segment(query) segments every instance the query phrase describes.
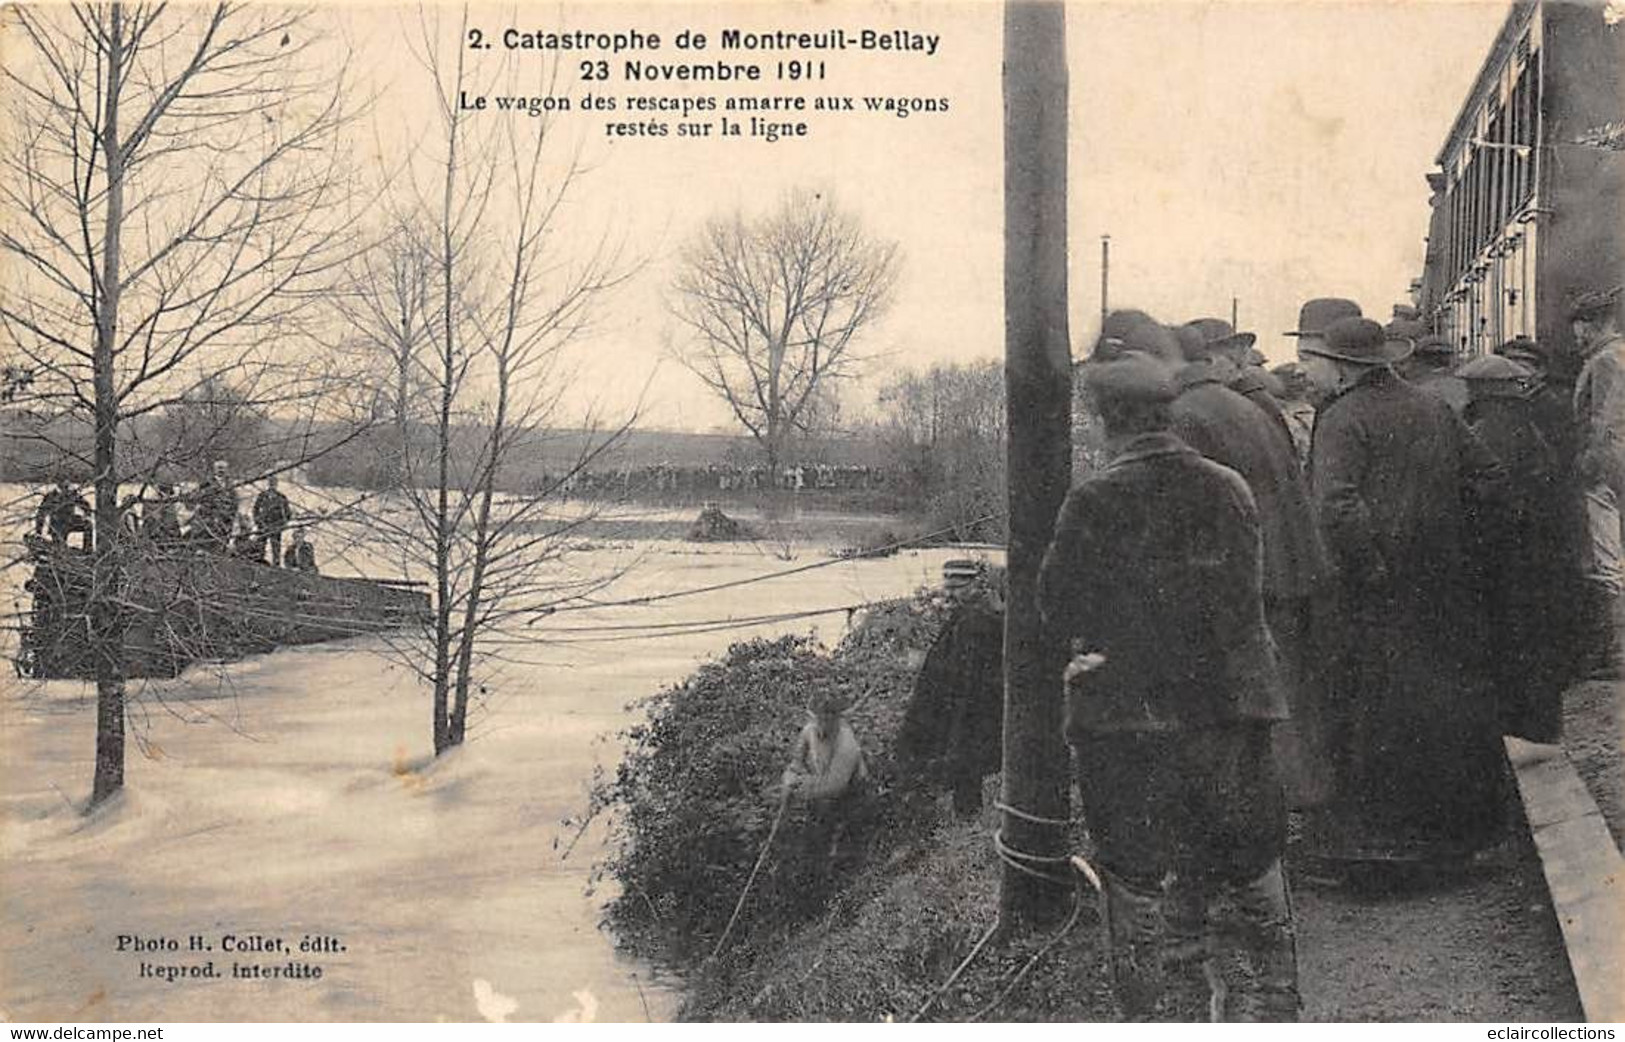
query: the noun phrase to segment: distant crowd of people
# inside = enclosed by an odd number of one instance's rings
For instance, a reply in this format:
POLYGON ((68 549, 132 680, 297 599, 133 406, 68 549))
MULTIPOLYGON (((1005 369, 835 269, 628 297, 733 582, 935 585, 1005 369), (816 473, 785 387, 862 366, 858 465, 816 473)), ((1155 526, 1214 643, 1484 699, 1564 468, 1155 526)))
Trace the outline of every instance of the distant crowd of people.
MULTIPOLYGON (((270 475, 252 503, 251 514, 241 512, 239 487, 231 480, 229 465, 224 460, 214 462, 209 476, 189 491, 179 491, 172 483, 157 484, 154 498, 127 496, 119 504, 118 533, 122 540, 146 542, 160 549, 194 549, 264 564, 316 573, 316 551, 303 525, 294 525, 295 511, 287 496, 279 490, 277 476, 270 475), (181 510, 188 511, 183 524, 181 510)), ((61 478, 42 497, 35 515, 34 534, 71 548, 73 535, 80 535, 80 549, 88 552, 94 546, 95 516, 78 488, 61 478)))
MULTIPOLYGON (((1625 445, 1625 305, 1619 288, 1575 297, 1569 327, 1583 364, 1571 387, 1549 345, 1519 337, 1462 364, 1450 342, 1407 317, 1381 326, 1346 298, 1311 299, 1299 312, 1296 361, 1266 370, 1254 336, 1209 317, 1170 327, 1137 310, 1110 313, 1078 379, 1106 434, 1108 462, 1069 491, 1040 573, 1038 596, 1048 638, 1068 650, 1065 729, 1102 889, 1113 987, 1129 1018, 1294 1020, 1299 1012, 1295 930, 1283 861, 1289 809, 1301 814, 1304 861, 1323 884, 1403 879, 1407 871, 1469 865, 1500 839, 1507 806, 1502 735, 1524 738, 1528 757, 1557 755, 1564 689, 1580 678, 1618 679, 1625 445)), ((982 778, 1000 765, 1003 601, 976 561, 949 561, 943 575, 956 607, 922 667, 896 746, 903 774, 950 792, 960 814, 980 812, 982 778)), ((818 705, 785 779, 830 814, 863 777, 861 751, 838 705, 818 705)), ((834 829, 821 818, 814 857, 834 829)))
MULTIPOLYGON (((587 470, 568 475, 558 483, 564 495, 592 496, 610 494, 654 493, 698 496, 714 492, 779 490, 785 491, 834 490, 845 491, 878 489, 886 485, 887 475, 884 469, 870 466, 796 463, 777 467, 728 465, 686 466, 659 464, 613 471, 587 470)), ((554 479, 544 476, 541 487, 550 487, 554 479)))

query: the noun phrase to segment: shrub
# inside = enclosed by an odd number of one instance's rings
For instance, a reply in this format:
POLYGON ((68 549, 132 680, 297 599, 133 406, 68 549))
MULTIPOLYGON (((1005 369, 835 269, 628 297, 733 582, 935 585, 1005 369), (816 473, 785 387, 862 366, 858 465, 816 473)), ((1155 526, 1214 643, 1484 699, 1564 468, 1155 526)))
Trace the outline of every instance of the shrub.
MULTIPOLYGON (((878 604, 865 611, 832 654, 804 635, 735 643, 723 657, 643 702, 646 719, 623 734, 631 747, 613 775, 595 780, 590 811, 612 812, 611 852, 597 870, 619 882, 621 893, 609 905, 609 920, 627 943, 679 961, 703 959, 722 933, 772 827, 778 805, 772 793, 786 763, 790 744, 805 721, 805 708, 822 690, 845 689, 856 701, 848 716, 864 748, 870 768, 873 818, 862 831, 859 859, 871 859, 931 826, 932 813, 917 814, 889 797, 896 782, 892 748, 910 696, 915 672, 946 617, 946 601, 923 591, 910 598, 878 604)), ((748 933, 788 927, 814 911, 791 864, 793 838, 806 821, 793 803, 732 939, 743 941, 748 933)))

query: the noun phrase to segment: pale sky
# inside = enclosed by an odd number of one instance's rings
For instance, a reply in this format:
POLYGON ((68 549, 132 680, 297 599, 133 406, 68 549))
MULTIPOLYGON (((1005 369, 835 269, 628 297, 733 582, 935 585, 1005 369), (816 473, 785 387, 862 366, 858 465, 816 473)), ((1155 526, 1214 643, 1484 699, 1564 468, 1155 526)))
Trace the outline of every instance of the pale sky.
MULTIPOLYGON (((1299 303, 1312 296, 1351 296, 1382 320, 1420 272, 1428 193, 1423 179, 1507 11, 1505 2, 1224 2, 1076 3, 1067 9, 1072 113, 1070 143, 1071 330, 1076 354, 1087 350, 1099 315, 1099 235, 1112 234, 1111 304, 1144 308, 1167 322, 1229 313, 1231 294, 1239 296, 1242 328, 1256 330, 1265 353, 1285 361, 1299 303)), ((813 131, 806 139, 605 139, 600 117, 578 112, 568 118, 595 169, 580 184, 568 220, 584 242, 608 231, 643 261, 638 273, 611 298, 581 352, 583 379, 571 399, 624 412, 654 374, 642 425, 703 430, 729 420, 694 378, 663 356, 662 340, 673 327, 663 302, 680 245, 714 213, 764 211, 795 186, 830 192, 875 234, 899 241, 905 259, 895 307, 864 343, 875 355, 870 388, 894 367, 999 357, 1003 349, 1002 289, 1001 8, 996 4, 578 3, 476 11, 473 21, 493 35, 503 27, 657 31, 664 37, 660 52, 621 55, 658 61, 824 59, 828 79, 810 86, 759 83, 759 92, 949 98, 948 114, 807 116, 813 131), (940 36, 938 53, 724 52, 715 41, 727 26, 748 30, 903 29, 940 36), (708 33, 714 43, 703 55, 675 50, 671 39, 683 27, 708 33)), ((420 72, 405 56, 400 15, 416 9, 376 4, 325 13, 355 44, 360 66, 380 94, 376 118, 386 141, 423 126, 420 72)), ((611 93, 705 95, 728 89, 712 83, 626 84, 613 57, 611 93)), ((499 62, 501 45, 474 59, 499 62)))

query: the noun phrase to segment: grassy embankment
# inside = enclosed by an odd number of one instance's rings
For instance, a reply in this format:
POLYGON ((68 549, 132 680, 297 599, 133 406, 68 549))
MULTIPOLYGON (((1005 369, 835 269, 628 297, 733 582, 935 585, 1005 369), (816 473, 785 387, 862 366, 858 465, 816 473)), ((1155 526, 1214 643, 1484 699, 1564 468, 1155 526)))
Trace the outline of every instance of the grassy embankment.
MULTIPOLYGON (((833 652, 794 637, 745 643, 647 702, 648 724, 632 729, 633 748, 614 778, 599 779, 597 806, 614 808, 616 852, 602 868, 624 891, 610 907, 610 921, 630 948, 679 970, 690 984, 682 1016, 698 1020, 907 1020, 920 1011, 996 920, 998 869, 989 840, 995 816, 959 823, 938 803, 910 801, 901 794, 893 747, 919 663, 945 616, 942 601, 924 594, 870 610, 833 652), (797 868, 802 812, 787 813, 731 933, 711 957, 772 828, 776 804, 771 790, 810 697, 826 687, 845 688, 859 700, 849 715, 869 755, 874 781, 860 855, 820 895, 797 868)), ((1001 1019, 1113 1019, 1098 951, 1095 905, 1086 895, 1068 932, 988 944, 954 984, 934 1000, 928 1019, 968 1019, 983 1011, 1001 1019)))

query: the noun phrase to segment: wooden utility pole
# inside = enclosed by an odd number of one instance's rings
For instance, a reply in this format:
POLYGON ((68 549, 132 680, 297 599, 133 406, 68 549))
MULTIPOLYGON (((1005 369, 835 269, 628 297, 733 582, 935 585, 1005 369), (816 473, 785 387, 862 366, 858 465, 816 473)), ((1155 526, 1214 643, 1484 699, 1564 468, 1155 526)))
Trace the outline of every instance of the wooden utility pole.
POLYGON ((1103 324, 1109 312, 1108 308, 1109 288, 1109 252, 1110 234, 1102 234, 1101 239, 1101 274, 1100 313, 1103 324))
MULTIPOLYGON (((1001 832, 1006 847, 1020 854, 1052 859, 1065 853, 1070 787, 1068 755, 1061 736, 1063 648, 1044 639, 1036 596, 1038 571, 1069 483, 1071 374, 1068 327, 1066 201, 1068 95, 1064 5, 1052 0, 1009 0, 1004 9, 1004 97, 1006 384, 1008 413, 1007 488, 1009 516, 1008 587, 1005 633, 1005 692, 1002 802, 1021 813, 1004 812, 1001 832)), ((1024 862, 1063 881, 1060 886, 1006 864, 1001 885, 1001 919, 1006 929, 1019 930, 1058 919, 1069 898, 1064 865, 1024 862)))
POLYGON ((1235 296, 1232 297, 1231 320, 1232 331, 1239 330, 1239 298, 1235 296))

